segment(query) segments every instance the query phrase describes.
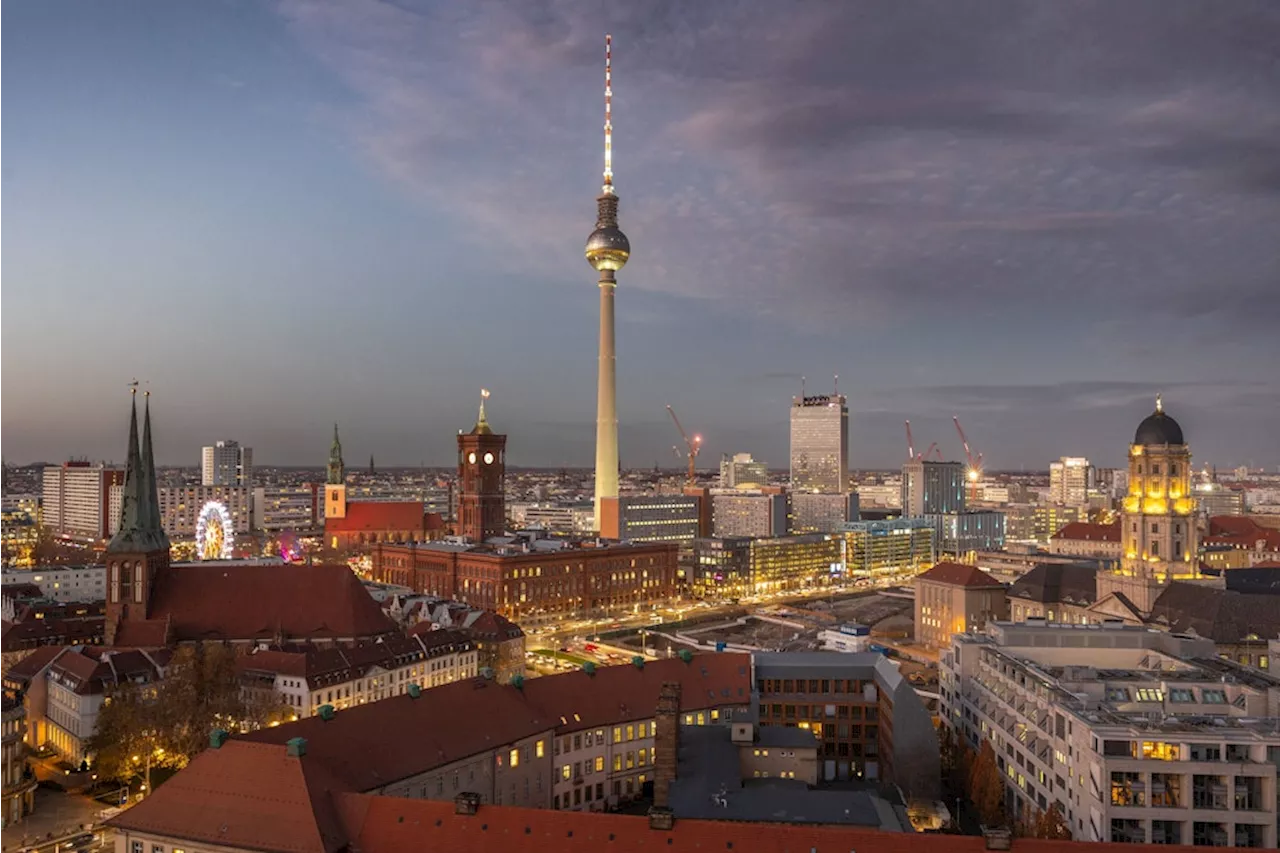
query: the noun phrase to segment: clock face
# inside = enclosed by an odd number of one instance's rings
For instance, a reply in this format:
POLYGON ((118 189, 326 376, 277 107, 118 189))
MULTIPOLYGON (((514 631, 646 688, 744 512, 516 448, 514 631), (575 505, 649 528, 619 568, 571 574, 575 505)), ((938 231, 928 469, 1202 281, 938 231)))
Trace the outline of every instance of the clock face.
POLYGON ((493 464, 495 457, 491 452, 488 452, 483 456, 485 464, 493 464))
POLYGON ((471 452, 468 456, 469 463, 474 464, 476 461, 476 452, 471 452))

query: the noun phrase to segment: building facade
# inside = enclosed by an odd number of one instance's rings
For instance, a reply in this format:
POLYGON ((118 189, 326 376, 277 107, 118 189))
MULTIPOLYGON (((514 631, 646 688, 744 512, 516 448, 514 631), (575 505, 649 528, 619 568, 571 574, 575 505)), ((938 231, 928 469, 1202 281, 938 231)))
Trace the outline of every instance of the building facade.
POLYGON ((961 555, 977 551, 998 550, 1004 547, 1006 536, 1005 513, 994 510, 969 510, 964 512, 948 513, 929 517, 938 531, 939 551, 944 554, 961 555))
MULTIPOLYGON (((248 488, 237 486, 183 486, 158 488, 157 492, 162 528, 172 539, 190 539, 195 537, 201 516, 210 503, 220 507, 219 514, 225 510, 234 534, 247 534, 251 528, 253 517, 250 504, 252 493, 248 488)), ((110 494, 110 517, 109 532, 114 535, 120 527, 120 512, 123 506, 125 485, 113 485, 110 494)))
POLYGON ((709 532, 709 497, 705 490, 695 489, 692 494, 627 495, 602 499, 600 504, 601 518, 600 536, 606 539, 643 543, 652 542, 667 542, 676 543, 690 540, 709 532))
POLYGON ((987 623, 1007 619, 1010 612, 1005 586, 975 566, 951 562, 941 562, 915 578, 914 621, 915 643, 937 649, 950 648, 952 634, 983 629, 987 623))
POLYGON ((3 696, 3 706, 0 727, 0 777, 3 783, 3 811, 0 815, 0 824, 6 829, 20 822, 34 810, 34 797, 38 783, 27 762, 26 729, 26 713, 21 696, 6 691, 3 696))
POLYGON ((71 461, 58 466, 45 467, 43 474, 42 522, 55 536, 85 542, 99 541, 111 535, 111 524, 117 520, 110 511, 111 488, 124 482, 124 469, 71 461))
POLYGON ((1086 506, 1088 502, 1089 492, 1094 486, 1094 470, 1087 458, 1079 457, 1063 457, 1050 464, 1050 480, 1049 501, 1054 504, 1065 506, 1086 506))
POLYGON ((320 714, 325 704, 338 710, 409 693, 412 687, 423 690, 478 676, 480 655, 473 641, 460 633, 447 630, 436 630, 370 643, 301 650, 261 649, 237 659, 237 669, 247 694, 283 703, 297 719, 320 714))
POLYGON ((901 504, 903 517, 910 518, 963 512, 965 508, 965 473, 963 464, 958 462, 932 462, 918 459, 906 463, 902 468, 901 504))
POLYGON ((300 486, 282 486, 258 487, 253 490, 252 507, 252 527, 256 530, 269 531, 309 531, 321 526, 324 518, 324 487, 319 484, 304 484, 300 486))
POLYGON ((768 485, 769 481, 767 466, 762 462, 757 461, 748 453, 741 453, 731 456, 723 455, 720 465, 720 487, 726 489, 758 489, 768 485))
POLYGON ((4 586, 31 584, 39 587, 44 597, 60 602, 100 602, 106 599, 106 566, 52 566, 40 569, 8 569, 0 577, 4 586))
POLYGON ((837 531, 847 522, 858 520, 858 492, 828 494, 805 492, 793 492, 789 495, 790 503, 790 513, 789 526, 791 533, 828 533, 837 531))
POLYGON ((937 533, 934 524, 927 519, 892 519, 894 520, 854 522, 844 525, 840 534, 845 542, 845 559, 847 573, 854 578, 903 573, 916 574, 922 567, 932 565, 937 559, 936 537, 937 533))
POLYGON ((811 731, 819 743, 820 778, 825 781, 862 779, 897 784, 910 799, 936 797, 940 780, 938 742, 931 718, 917 694, 887 658, 875 653, 758 653, 753 656, 760 726, 791 726, 811 731))
POLYGON ((419 593, 453 599, 481 608, 490 609, 518 622, 532 619, 619 613, 652 607, 671 598, 676 592, 677 545, 666 543, 624 544, 590 544, 551 540, 513 538, 483 545, 449 541, 400 546, 388 544, 374 549, 372 570, 376 581, 403 585, 419 593))
POLYGON ((712 490, 711 496, 712 512, 712 537, 772 537, 786 535, 789 531, 788 496, 780 492, 774 493, 757 490, 738 489, 712 490))
POLYGON ((1075 840, 1275 848, 1277 820, 1276 762, 1280 755, 1280 734, 1273 725, 1280 680, 1218 658, 1210 640, 1131 627, 1099 625, 1050 626, 1033 623, 994 623, 985 636, 957 634, 939 669, 942 722, 973 749, 989 740, 1007 789, 1006 804, 1014 815, 1034 814, 1057 804, 1075 840))
POLYGON ((847 400, 843 395, 836 394, 829 396, 804 396, 793 399, 790 417, 790 487, 793 492, 809 492, 843 494, 847 491, 849 442, 847 400))
POLYGON ((241 446, 237 441, 223 440, 202 448, 201 479, 201 486, 227 486, 238 487, 253 490, 253 457, 251 448, 241 446))

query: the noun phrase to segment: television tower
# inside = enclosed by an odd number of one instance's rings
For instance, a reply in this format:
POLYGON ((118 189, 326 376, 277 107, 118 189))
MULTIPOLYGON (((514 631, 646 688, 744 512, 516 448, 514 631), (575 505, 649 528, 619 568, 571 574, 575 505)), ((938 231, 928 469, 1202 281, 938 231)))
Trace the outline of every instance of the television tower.
POLYGON ((617 497, 619 479, 614 300, 616 285, 615 273, 623 267, 629 258, 630 246, 628 239, 617 225, 618 198, 613 185, 612 159, 611 88, 611 35, 606 35, 605 70, 604 171, 602 193, 597 199, 597 225, 586 243, 585 256, 589 264, 599 273, 600 307, 597 428, 596 445, 594 507, 595 530, 600 531, 602 498, 617 497))

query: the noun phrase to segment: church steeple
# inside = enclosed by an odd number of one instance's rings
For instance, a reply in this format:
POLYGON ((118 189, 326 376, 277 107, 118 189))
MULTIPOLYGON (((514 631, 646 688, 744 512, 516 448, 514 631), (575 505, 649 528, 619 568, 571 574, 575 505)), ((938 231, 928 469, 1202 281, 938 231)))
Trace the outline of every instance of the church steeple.
POLYGON ((125 480, 122 491, 120 525, 106 548, 109 553, 129 553, 168 550, 170 543, 162 528, 155 481, 149 414, 149 397, 146 411, 143 442, 141 452, 139 448, 135 385, 132 390, 130 429, 125 480))
POLYGON ((122 490, 121 513, 118 528, 107 547, 106 559, 109 578, 104 631, 106 645, 114 645, 121 640, 120 631, 130 623, 146 620, 150 617, 152 593, 169 567, 170 542, 163 528, 157 492, 148 395, 141 446, 139 442, 135 381, 132 388, 130 427, 125 480, 122 490))
POLYGON ((327 484, 332 485, 342 485, 345 481, 345 469, 342 454, 342 447, 338 430, 338 426, 335 422, 327 470, 327 484))

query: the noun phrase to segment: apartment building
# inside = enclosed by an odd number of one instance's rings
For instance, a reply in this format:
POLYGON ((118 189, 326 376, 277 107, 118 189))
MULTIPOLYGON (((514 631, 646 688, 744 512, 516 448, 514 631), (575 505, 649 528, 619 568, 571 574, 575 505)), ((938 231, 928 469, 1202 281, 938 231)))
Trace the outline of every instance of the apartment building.
POLYGON ((995 623, 981 636, 957 634, 940 664, 940 711, 943 722, 975 749, 985 739, 991 742, 1007 784, 1007 804, 1013 813, 1045 809, 1056 802, 1076 840, 1275 848, 1277 841, 1277 764, 1280 760, 1280 679, 1217 657, 1211 640, 1123 625, 1049 625, 1033 619, 1026 623, 995 623))
POLYGON ((113 487, 118 487, 124 483, 124 469, 91 464, 86 461, 70 461, 57 466, 49 466, 44 469, 42 479, 42 523, 56 536, 77 541, 92 542, 109 537, 112 519, 110 512, 110 497, 113 487))
POLYGON ((412 685, 421 690, 477 676, 479 653, 470 638, 454 631, 438 630, 407 637, 389 637, 379 641, 324 648, 310 647, 296 650, 263 648, 237 660, 237 668, 246 691, 282 701, 300 718, 320 714, 323 706, 338 710, 408 693, 412 685))
POLYGON ((1 580, 4 587, 28 584, 38 586, 43 596, 58 602, 93 602, 106 600, 106 566, 51 566, 34 569, 6 569, 1 580))

